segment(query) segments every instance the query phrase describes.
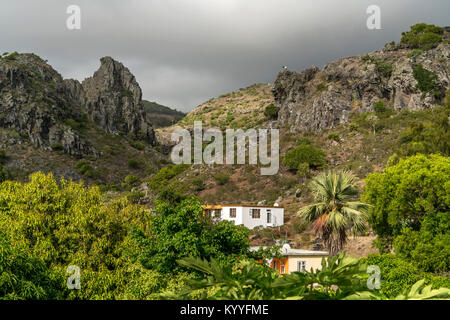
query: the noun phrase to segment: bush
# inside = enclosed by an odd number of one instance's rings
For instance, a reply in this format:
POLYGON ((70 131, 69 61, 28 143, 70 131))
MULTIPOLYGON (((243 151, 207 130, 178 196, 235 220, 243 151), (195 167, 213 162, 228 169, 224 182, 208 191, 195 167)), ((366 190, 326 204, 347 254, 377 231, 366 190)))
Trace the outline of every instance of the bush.
POLYGON ((133 159, 129 159, 127 162, 128 167, 132 169, 137 169, 141 167, 141 163, 137 160, 133 159))
POLYGON ((127 175, 124 179, 123 184, 122 182, 122 187, 127 189, 129 190, 134 186, 136 186, 139 181, 139 179, 135 176, 131 175, 127 175))
POLYGON ((145 149, 145 147, 142 143, 138 142, 136 142, 132 141, 131 143, 130 141, 130 145, 134 148, 141 151, 145 149))
POLYGON ((100 176, 100 173, 91 166, 88 162, 84 161, 80 161, 75 164, 75 168, 76 168, 78 173, 88 178, 95 178, 100 176))
POLYGON ((428 50, 437 46, 443 39, 444 28, 439 27, 431 24, 420 23, 410 27, 410 31, 402 33, 401 43, 405 43, 411 48, 418 48, 424 50, 428 50))
POLYGON ((268 118, 277 118, 278 116, 278 111, 274 104, 271 104, 267 106, 264 111, 264 115, 268 118))
POLYGON ((328 88, 327 84, 322 82, 323 83, 321 83, 318 85, 316 87, 317 90, 322 92, 323 91, 329 90, 328 89, 328 88))
POLYGON ((224 185, 229 182, 230 178, 229 174, 219 173, 214 176, 215 181, 220 185, 224 185))
POLYGON ((159 171, 154 176, 149 183, 149 187, 155 190, 159 190, 167 185, 171 179, 185 171, 188 167, 188 165, 183 164, 177 165, 169 164, 168 166, 163 168, 159 171))
POLYGON ((422 54, 423 52, 423 50, 419 49, 415 49, 411 51, 407 56, 409 58, 414 58, 422 54))
POLYGON ((1 149, 0 150, 0 165, 5 163, 6 159, 7 161, 7 156, 5 151, 1 149))
POLYGON ((387 109, 383 101, 381 100, 377 102, 374 105, 374 109, 375 113, 383 113, 387 111, 387 109))
POLYGON ((339 135, 335 133, 330 133, 332 134, 329 134, 327 138, 330 140, 335 140, 333 141, 339 142, 340 140, 340 139, 339 135))
POLYGON ((326 158, 326 153, 323 151, 310 145, 303 144, 287 152, 283 160, 283 165, 290 169, 297 170, 302 163, 307 163, 310 168, 316 169, 325 167, 327 163, 326 158))
POLYGON ((193 178, 191 182, 194 187, 194 190, 197 191, 201 191, 205 189, 205 185, 203 179, 199 178, 193 178))
POLYGON ((418 81, 417 87, 421 92, 426 93, 433 91, 437 91, 436 84, 436 82, 438 78, 437 74, 424 68, 421 64, 416 64, 414 68, 413 74, 414 78, 418 81))
POLYGON ((55 143, 51 144, 51 147, 53 151, 63 151, 64 149, 63 145, 62 144, 58 142, 59 143, 55 143))
POLYGON ((144 196, 144 194, 143 192, 135 191, 131 191, 133 192, 129 192, 126 197, 129 202, 135 204, 139 204, 141 200, 144 196))

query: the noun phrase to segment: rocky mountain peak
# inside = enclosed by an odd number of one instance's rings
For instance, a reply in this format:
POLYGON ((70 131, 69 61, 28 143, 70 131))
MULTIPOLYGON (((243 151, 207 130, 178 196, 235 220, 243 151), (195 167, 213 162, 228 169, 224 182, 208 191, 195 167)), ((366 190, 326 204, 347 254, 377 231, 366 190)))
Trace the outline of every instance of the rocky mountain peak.
POLYGON ((142 91, 133 74, 121 63, 109 57, 104 57, 100 59, 101 65, 91 78, 84 80, 82 84, 85 94, 87 112, 94 122, 106 131, 113 134, 124 133, 143 139, 152 144, 155 144, 155 137, 151 125, 146 118, 142 101, 142 91))
POLYGON ((328 64, 321 70, 314 66, 299 73, 287 70, 283 70, 278 74, 274 84, 273 92, 278 112, 279 126, 289 126, 292 131, 319 131, 347 122, 351 113, 358 113, 373 112, 375 103, 382 101, 386 106, 398 110, 419 110, 428 109, 440 104, 450 83, 450 51, 449 34, 446 27, 443 37, 443 41, 432 49, 422 50, 412 48, 405 43, 391 44, 380 50, 368 54, 342 58, 328 64), (434 87, 429 90, 421 90, 417 78, 427 81, 433 81, 427 85, 434 87), (414 74, 417 68, 421 69, 422 75, 414 74))

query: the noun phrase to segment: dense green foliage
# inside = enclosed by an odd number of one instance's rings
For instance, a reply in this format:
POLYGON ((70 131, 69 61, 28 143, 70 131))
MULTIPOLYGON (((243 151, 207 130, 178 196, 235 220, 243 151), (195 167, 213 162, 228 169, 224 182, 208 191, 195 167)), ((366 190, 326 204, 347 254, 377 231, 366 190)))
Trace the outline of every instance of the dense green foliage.
POLYGON ((223 262, 232 261, 235 254, 246 255, 248 246, 248 230, 228 222, 215 223, 204 219, 201 214, 202 209, 197 199, 188 199, 174 207, 163 202, 159 205, 154 216, 144 207, 130 204, 126 199, 115 200, 106 205, 97 187, 86 188, 83 184, 62 180, 58 182, 50 175, 38 173, 31 176, 29 184, 7 181, 0 184, 0 297, 11 299, 149 299, 153 294, 166 290, 176 290, 191 275, 176 268, 175 260, 188 255, 218 259, 223 262), (65 282, 68 276, 66 270, 71 264, 81 268, 81 290, 68 290, 65 282))
POLYGON ((389 296, 395 296, 401 294, 406 289, 410 289, 418 280, 425 279, 425 284, 430 284, 435 289, 443 287, 450 288, 450 279, 446 277, 439 277, 432 274, 424 272, 415 264, 400 258, 396 255, 390 254, 370 254, 367 258, 363 258, 362 262, 368 265, 375 265, 380 268, 381 278, 381 287, 380 292, 389 296))
POLYGON ((441 42, 443 38, 444 28, 436 26, 431 24, 420 23, 410 27, 410 31, 402 33, 401 43, 407 44, 412 48, 419 48, 423 50, 427 50, 432 48, 436 46, 441 42))
POLYGON ((386 168, 383 173, 373 173, 366 179, 366 188, 363 199, 373 205, 370 211, 369 220, 372 227, 378 235, 378 246, 381 251, 386 250, 394 246, 398 255, 419 265, 425 271, 448 271, 450 266, 450 243, 449 239, 450 203, 450 162, 449 158, 437 155, 425 156, 421 154, 404 159, 400 159, 397 164, 386 168))
POLYGON ((176 293, 164 294, 163 298, 174 299, 199 299, 222 300, 266 300, 279 299, 302 300, 377 299, 450 299, 450 289, 442 288, 434 290, 430 287, 423 288, 424 280, 417 281, 413 286, 408 287, 399 294, 389 291, 372 290, 368 292, 367 283, 367 264, 356 258, 347 257, 343 253, 333 257, 322 259, 322 268, 318 270, 312 270, 304 272, 294 272, 290 274, 281 276, 266 265, 250 260, 240 261, 233 265, 220 265, 214 260, 209 261, 192 258, 185 258, 178 261, 180 265, 191 268, 203 274, 199 278, 188 280, 184 289, 176 293))
POLYGON ((148 235, 141 230, 134 229, 132 237, 139 249, 137 259, 147 268, 156 270, 162 273, 168 273, 180 271, 176 263, 179 258, 190 256, 208 258, 213 258, 223 261, 232 260, 234 255, 242 255, 246 254, 249 244, 248 240, 249 230, 242 226, 236 226, 230 221, 221 221, 217 223, 212 222, 202 216, 202 208, 198 200, 191 198, 183 201, 174 206, 161 202, 156 209, 157 215, 152 217, 148 235))
POLYGON ((306 163, 311 168, 316 169, 325 167, 327 163, 326 158, 326 153, 320 149, 305 143, 302 143, 297 147, 287 152, 283 160, 283 165, 293 170, 297 170, 301 164, 306 163))

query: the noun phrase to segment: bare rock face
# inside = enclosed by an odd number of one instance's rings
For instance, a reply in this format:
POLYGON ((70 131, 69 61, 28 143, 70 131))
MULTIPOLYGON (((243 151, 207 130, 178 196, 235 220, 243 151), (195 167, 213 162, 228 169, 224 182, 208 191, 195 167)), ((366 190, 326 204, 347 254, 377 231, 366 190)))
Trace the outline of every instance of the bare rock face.
POLYGON ((11 143, 21 143, 25 140, 29 140, 33 145, 47 150, 51 149, 52 144, 56 144, 69 154, 77 156, 93 152, 68 126, 64 125, 64 120, 78 118, 81 114, 81 101, 79 82, 77 86, 74 80, 66 81, 45 61, 33 54, 14 54, 0 58, 0 127, 15 133, 19 135, 14 139, 6 139, 11 143), (52 133, 56 131, 60 132, 56 135, 52 133))
POLYGON ((156 143, 155 135, 152 126, 146 119, 142 101, 142 92, 133 74, 122 64, 109 57, 105 57, 100 59, 101 63, 100 68, 94 73, 93 77, 86 79, 82 84, 85 94, 86 109, 91 119, 108 133, 118 134, 123 133, 138 138, 143 139, 153 145, 156 143))
POLYGON ((412 50, 402 45, 394 45, 388 46, 382 50, 365 55, 343 58, 326 65, 322 70, 314 66, 300 73, 284 70, 279 73, 274 84, 273 92, 278 110, 279 126, 289 126, 292 131, 318 131, 346 123, 353 112, 359 113, 372 112, 375 103, 381 100, 385 101, 389 106, 397 110, 422 110, 434 107, 440 103, 439 99, 431 92, 424 94, 417 87, 417 80, 412 76, 416 64, 420 64, 426 69, 433 72, 437 75, 437 91, 444 95, 450 84, 450 46, 447 40, 435 48, 424 52, 416 57, 407 57, 412 50), (390 72, 384 72, 374 61, 380 64, 386 64, 392 68, 390 72))

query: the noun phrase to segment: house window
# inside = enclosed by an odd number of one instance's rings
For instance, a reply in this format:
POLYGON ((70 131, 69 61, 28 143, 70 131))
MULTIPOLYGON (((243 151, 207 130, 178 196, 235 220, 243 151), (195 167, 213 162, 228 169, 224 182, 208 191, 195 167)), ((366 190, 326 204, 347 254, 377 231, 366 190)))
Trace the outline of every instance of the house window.
POLYGON ((222 211, 221 209, 217 209, 215 210, 214 211, 214 217, 217 218, 221 218, 222 211))
POLYGON ((285 273, 285 263, 283 260, 281 263, 280 273, 283 274, 285 273))
POLYGON ((305 272, 306 270, 306 261, 298 261, 298 271, 301 272, 305 272))
POLYGON ((273 265, 272 266, 274 270, 278 270, 278 266, 276 261, 273 261, 273 265))
POLYGON ((205 218, 209 218, 207 219, 211 218, 212 214, 212 210, 210 209, 206 209, 205 211, 204 209, 204 214, 205 218))
POLYGON ((251 209, 252 217, 254 219, 260 219, 260 209, 251 209))
POLYGON ((272 221, 272 216, 271 211, 269 208, 267 211, 267 223, 269 223, 269 225, 272 221))
POLYGON ((236 218, 236 208, 230 208, 230 218, 236 218))

